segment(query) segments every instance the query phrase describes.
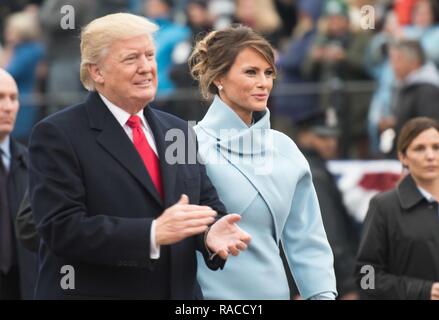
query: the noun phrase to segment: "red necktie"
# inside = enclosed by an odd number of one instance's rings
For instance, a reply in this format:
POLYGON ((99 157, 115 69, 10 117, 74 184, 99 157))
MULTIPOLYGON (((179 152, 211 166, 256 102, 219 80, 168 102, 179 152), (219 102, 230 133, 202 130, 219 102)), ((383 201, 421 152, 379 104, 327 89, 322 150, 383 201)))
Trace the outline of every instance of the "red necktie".
POLYGON ((137 115, 133 115, 128 119, 127 124, 132 130, 133 138, 133 142, 136 149, 141 157, 150 176, 152 181, 160 195, 162 199, 164 195, 161 178, 160 171, 159 160, 157 156, 149 144, 144 133, 142 129, 141 120, 137 115))

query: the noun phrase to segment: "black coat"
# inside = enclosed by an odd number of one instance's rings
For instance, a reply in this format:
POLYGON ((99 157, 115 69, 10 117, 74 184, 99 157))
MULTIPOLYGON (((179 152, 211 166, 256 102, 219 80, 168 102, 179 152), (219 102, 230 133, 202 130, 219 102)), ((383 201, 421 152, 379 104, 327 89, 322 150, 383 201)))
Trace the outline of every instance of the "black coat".
MULTIPOLYGON (((11 150, 11 165, 8 176, 7 188, 8 198, 8 203, 10 214, 12 218, 11 220, 15 221, 19 207, 28 184, 28 154, 26 148, 11 138, 10 148, 11 150)), ((22 299, 32 299, 34 292, 37 270, 37 255, 24 248, 19 241, 16 241, 17 256, 20 273, 20 291, 22 299)))
POLYGON ((40 242, 40 236, 37 231, 32 212, 30 204, 29 193, 27 189, 20 205, 15 222, 15 229, 17 241, 18 241, 27 249, 32 252, 38 253, 39 246, 40 242))
POLYGON ((214 270, 222 266, 222 261, 208 260, 203 235, 185 239, 173 245, 161 246, 159 259, 150 259, 150 238, 151 222, 167 208, 177 202, 183 193, 187 194, 192 204, 207 205, 221 212, 225 209, 208 177, 204 166, 198 163, 172 164, 165 160, 165 152, 174 141, 166 141, 165 136, 172 129, 184 134, 184 146, 188 151, 188 139, 195 136, 185 121, 147 106, 144 110, 144 114, 152 130, 156 143, 165 195, 162 201, 150 178, 144 165, 134 146, 123 129, 96 93, 91 93, 86 102, 63 110, 41 121, 34 129, 30 142, 30 180, 29 191, 34 219, 42 239, 39 250, 39 273, 36 290, 36 299, 117 298, 144 299, 192 299, 202 297, 196 278, 196 249, 203 253, 209 266, 214 270), (74 288, 61 287, 61 281, 65 275, 60 273, 64 265, 72 265, 74 272, 74 288))
POLYGON ((438 204, 428 202, 419 191, 412 177, 408 174, 395 189, 377 195, 371 201, 365 222, 357 260, 357 274, 360 285, 362 277, 369 273, 365 268, 361 274, 361 268, 366 265, 373 266, 375 274, 375 289, 361 290, 363 298, 382 299, 430 299, 432 283, 439 281, 439 219, 438 204))
POLYGON ((358 245, 358 238, 354 224, 347 211, 343 203, 342 196, 332 175, 326 167, 326 161, 315 152, 311 150, 304 149, 303 152, 309 163, 312 174, 313 182, 319 202, 323 222, 328 239, 334 255, 334 266, 337 282, 337 289, 339 296, 356 291, 354 272, 355 268, 355 257, 358 245))
POLYGON ((439 120, 439 109, 438 105, 439 97, 439 87, 430 83, 413 83, 402 88, 398 96, 397 104, 395 112, 396 114, 396 132, 399 133, 403 125, 409 120, 415 117, 424 116, 439 120))

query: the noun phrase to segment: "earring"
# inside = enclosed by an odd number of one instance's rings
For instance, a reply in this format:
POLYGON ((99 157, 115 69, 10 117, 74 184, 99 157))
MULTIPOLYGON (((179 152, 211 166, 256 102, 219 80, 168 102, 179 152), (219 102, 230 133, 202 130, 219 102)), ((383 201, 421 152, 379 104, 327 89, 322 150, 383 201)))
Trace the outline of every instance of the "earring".
POLYGON ((223 90, 223 86, 222 85, 218 85, 218 90, 221 91, 223 90))

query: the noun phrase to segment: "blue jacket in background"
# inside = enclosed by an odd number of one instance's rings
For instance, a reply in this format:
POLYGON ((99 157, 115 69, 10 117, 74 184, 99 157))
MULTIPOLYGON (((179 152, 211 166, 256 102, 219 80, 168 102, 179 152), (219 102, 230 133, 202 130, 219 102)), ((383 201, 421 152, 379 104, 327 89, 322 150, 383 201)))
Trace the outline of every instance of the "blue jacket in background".
POLYGON ((19 44, 15 47, 14 54, 6 69, 13 77, 17 83, 19 92, 20 106, 14 130, 12 135, 20 140, 26 139, 30 132, 38 117, 38 106, 32 97, 36 80, 37 67, 44 55, 44 49, 41 43, 37 42, 24 42, 19 44))

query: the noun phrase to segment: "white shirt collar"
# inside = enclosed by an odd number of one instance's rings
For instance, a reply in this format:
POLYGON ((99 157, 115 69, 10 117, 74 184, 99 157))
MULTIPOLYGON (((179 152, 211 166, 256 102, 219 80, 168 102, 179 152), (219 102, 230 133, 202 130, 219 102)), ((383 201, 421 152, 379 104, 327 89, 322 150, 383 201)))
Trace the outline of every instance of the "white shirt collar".
POLYGON ((10 151, 10 136, 8 135, 3 142, 0 143, 0 148, 2 152, 0 152, 1 156, 6 157, 7 157, 9 160, 11 156, 10 151))
MULTIPOLYGON (((130 117, 132 115, 123 109, 114 104, 105 97, 100 93, 99 94, 99 95, 104 103, 123 128, 130 117)), ((143 112, 142 108, 136 115, 141 119, 142 125, 144 128, 148 128, 143 112)))
POLYGON ((419 187, 417 187, 419 191, 426 200, 430 203, 438 202, 437 201, 429 192, 422 188, 418 186, 419 187))

